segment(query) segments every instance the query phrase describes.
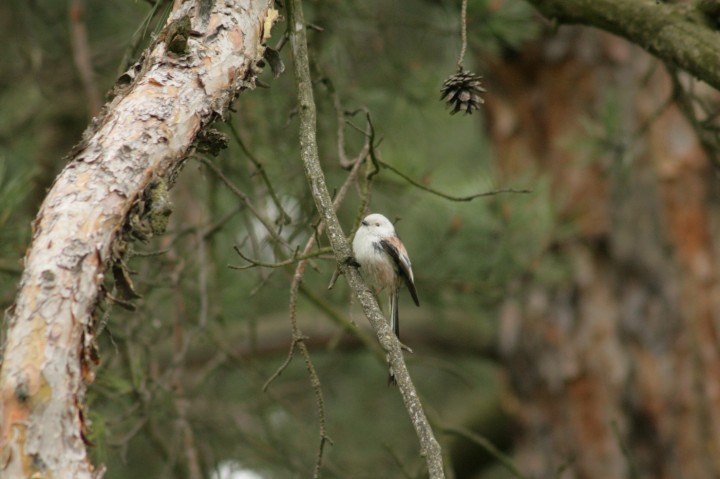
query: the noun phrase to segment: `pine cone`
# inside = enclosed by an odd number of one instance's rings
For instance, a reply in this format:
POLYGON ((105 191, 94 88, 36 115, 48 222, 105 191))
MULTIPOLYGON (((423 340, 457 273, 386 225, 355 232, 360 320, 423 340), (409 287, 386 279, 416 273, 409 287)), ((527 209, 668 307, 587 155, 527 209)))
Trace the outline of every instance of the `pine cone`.
POLYGON ((480 95, 481 93, 486 91, 481 85, 480 76, 460 69, 458 72, 447 78, 443 84, 441 91, 441 100, 443 100, 452 108, 451 115, 463 110, 465 114, 472 114, 473 110, 478 110, 480 106, 484 101, 480 95))

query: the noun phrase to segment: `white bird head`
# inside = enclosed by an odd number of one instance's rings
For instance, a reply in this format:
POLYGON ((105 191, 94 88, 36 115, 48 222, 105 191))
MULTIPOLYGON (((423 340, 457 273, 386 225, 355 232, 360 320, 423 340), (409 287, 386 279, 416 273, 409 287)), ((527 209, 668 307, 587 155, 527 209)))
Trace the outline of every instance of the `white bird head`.
POLYGON ((381 214, 374 213, 367 216, 362 220, 360 227, 361 230, 366 230, 368 234, 380 237, 384 237, 395 236, 395 229, 392 223, 386 217, 381 214))

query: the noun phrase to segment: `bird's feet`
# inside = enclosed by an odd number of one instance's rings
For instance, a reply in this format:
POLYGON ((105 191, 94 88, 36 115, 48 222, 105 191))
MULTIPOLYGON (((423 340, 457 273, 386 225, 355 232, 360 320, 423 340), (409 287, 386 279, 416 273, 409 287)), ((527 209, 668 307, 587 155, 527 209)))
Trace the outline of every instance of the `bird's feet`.
POLYGON ((343 262, 346 266, 350 266, 358 268, 361 267, 361 266, 353 256, 349 256, 345 258, 343 262))

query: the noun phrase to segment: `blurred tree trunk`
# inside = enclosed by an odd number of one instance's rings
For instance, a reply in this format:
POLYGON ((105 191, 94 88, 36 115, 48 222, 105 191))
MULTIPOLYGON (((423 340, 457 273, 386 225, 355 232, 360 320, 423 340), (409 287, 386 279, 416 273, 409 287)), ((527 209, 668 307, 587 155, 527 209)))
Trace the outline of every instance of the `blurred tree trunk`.
POLYGON ((530 172, 549 177, 562 224, 573 224, 573 232, 548 245, 546 254, 570 258, 570 278, 550 286, 537 280, 520 280, 504 304, 501 320, 500 344, 509 372, 509 384, 517 400, 514 412, 524 430, 515 452, 522 470, 537 477, 553 477, 564 466, 563 478, 608 478, 639 477, 701 479, 720 476, 720 288, 718 282, 718 220, 720 216, 715 173, 691 126, 674 103, 660 108, 672 95, 672 83, 664 67, 647 54, 623 40, 595 31, 563 27, 555 37, 539 41, 508 61, 498 61, 488 68, 488 123, 502 176, 530 172), (609 134, 599 126, 598 114, 608 103, 617 109, 616 121, 609 134), (577 143, 595 134, 604 138, 593 145, 577 143))
POLYGON ((252 86, 270 27, 277 16, 267 0, 244 2, 228 0, 220 3, 202 2, 198 13, 195 2, 181 2, 156 42, 147 49, 141 62, 119 80, 115 98, 95 120, 46 197, 33 225, 33 240, 24 260, 25 268, 15 303, 6 314, 8 328, 0 375, 0 476, 7 479, 37 477, 88 478, 103 475, 89 462, 86 448, 88 427, 84 412, 85 384, 93 380, 93 363, 97 361, 94 336, 97 307, 104 299, 104 273, 112 265, 118 290, 132 297, 131 287, 122 260, 129 241, 163 230, 169 211, 167 192, 202 129, 221 116, 242 88, 252 86))

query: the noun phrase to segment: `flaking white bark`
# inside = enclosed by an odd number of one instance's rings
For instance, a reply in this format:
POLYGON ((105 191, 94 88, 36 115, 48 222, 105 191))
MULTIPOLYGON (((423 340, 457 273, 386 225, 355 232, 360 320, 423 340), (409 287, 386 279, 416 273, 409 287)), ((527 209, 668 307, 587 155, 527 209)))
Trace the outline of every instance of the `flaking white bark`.
POLYGON ((96 307, 104 275, 113 254, 113 246, 132 207, 151 182, 177 172, 200 129, 222 114, 241 88, 252 85, 255 64, 263 54, 262 42, 274 18, 270 0, 218 0, 207 18, 201 20, 195 11, 197 3, 185 1, 171 14, 170 23, 189 15, 192 19, 192 28, 201 34, 189 38, 187 55, 168 52, 164 41, 157 42, 146 52, 143 70, 133 84, 108 105, 50 190, 33 225, 33 240, 25 258, 25 267, 14 306, 6 312, 7 334, 0 379, 0 478, 50 477, 83 479, 102 475, 89 461, 83 437, 85 425, 82 408, 87 380, 91 380, 87 354, 93 340, 92 316, 96 307))

